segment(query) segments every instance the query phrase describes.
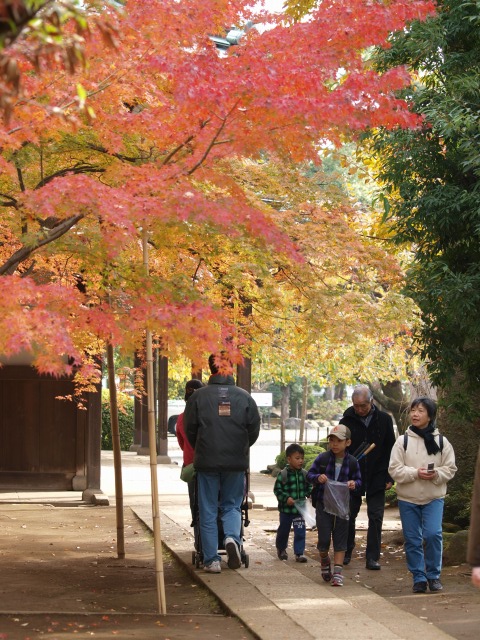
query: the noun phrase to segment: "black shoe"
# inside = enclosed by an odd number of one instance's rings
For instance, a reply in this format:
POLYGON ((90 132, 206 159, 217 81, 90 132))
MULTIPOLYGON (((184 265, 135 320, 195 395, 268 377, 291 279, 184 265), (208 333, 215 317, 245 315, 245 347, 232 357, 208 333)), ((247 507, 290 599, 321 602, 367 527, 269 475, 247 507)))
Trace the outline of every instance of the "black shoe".
POLYGON ((443 590, 443 586, 440 581, 439 579, 429 579, 428 581, 428 585, 431 592, 437 592, 443 590))
POLYGON ((420 582, 415 582, 413 585, 413 589, 412 589, 414 593, 425 593, 427 590, 427 582, 422 581, 420 582))
POLYGON ((366 562, 366 569, 371 570, 380 570, 381 568, 381 566, 379 562, 371 559, 367 559, 366 562))
POLYGON ((346 553, 344 559, 343 564, 346 565, 350 564, 351 560, 351 553, 346 553))
POLYGON ((278 550, 277 548, 277 556, 280 560, 285 561, 289 560, 288 559, 288 555, 286 551, 287 550, 278 550))

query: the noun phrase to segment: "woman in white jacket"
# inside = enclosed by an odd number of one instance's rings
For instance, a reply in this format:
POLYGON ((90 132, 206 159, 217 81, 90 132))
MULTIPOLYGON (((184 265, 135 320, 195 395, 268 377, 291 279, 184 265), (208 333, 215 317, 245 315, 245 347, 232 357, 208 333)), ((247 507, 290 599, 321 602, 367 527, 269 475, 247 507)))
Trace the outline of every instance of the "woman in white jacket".
POLYGON ((447 482, 454 477, 457 470, 453 448, 446 438, 440 435, 435 425, 436 405, 430 398, 422 397, 413 401, 410 408, 411 423, 405 434, 398 438, 392 450, 388 472, 396 483, 397 496, 405 543, 407 566, 413 577, 413 593, 425 593, 428 586, 432 593, 443 589, 440 579, 442 564, 442 521, 447 482))

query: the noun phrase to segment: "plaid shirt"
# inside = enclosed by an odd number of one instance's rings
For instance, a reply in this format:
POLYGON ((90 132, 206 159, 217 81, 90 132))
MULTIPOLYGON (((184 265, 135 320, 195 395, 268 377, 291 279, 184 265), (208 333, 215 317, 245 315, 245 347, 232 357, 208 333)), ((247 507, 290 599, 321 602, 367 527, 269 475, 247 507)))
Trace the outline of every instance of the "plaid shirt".
POLYGON ((282 482, 281 473, 277 476, 274 488, 274 492, 278 501, 278 511, 290 514, 298 514, 297 510, 294 506, 287 505, 287 500, 290 496, 293 500, 304 499, 310 496, 312 487, 308 482, 302 469, 297 471, 291 468, 287 464, 287 476, 285 484, 282 482))
MULTIPOLYGON (((317 501, 323 502, 324 484, 317 483, 317 477, 322 474, 326 475, 328 479, 335 480, 335 456, 331 450, 326 466, 322 463, 325 458, 325 454, 319 454, 311 466, 308 472, 308 480, 314 483, 317 491, 317 501)), ((355 457, 346 452, 344 458, 337 481, 346 483, 350 480, 355 480, 355 489, 361 488, 362 484, 362 479, 359 464, 355 457), (352 473, 350 468, 352 459, 355 463, 352 463, 352 473)))

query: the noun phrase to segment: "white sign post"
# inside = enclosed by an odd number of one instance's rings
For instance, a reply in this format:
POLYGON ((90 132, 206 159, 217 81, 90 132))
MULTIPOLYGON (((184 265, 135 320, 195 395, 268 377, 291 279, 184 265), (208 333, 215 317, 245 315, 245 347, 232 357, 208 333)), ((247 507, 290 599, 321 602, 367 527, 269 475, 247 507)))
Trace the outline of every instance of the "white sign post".
POLYGON ((273 398, 272 397, 272 393, 266 392, 268 393, 252 392, 251 395, 255 401, 258 407, 272 407, 273 398))

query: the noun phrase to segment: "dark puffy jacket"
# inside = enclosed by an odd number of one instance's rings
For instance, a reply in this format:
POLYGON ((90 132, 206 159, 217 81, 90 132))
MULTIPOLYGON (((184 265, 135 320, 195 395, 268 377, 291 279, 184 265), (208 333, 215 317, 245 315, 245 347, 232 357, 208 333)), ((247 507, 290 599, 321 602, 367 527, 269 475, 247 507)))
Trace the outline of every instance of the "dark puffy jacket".
POLYGON ((373 494, 384 489, 387 482, 393 482, 388 473, 388 469, 391 451, 395 441, 395 437, 392 418, 388 413, 380 411, 376 406, 368 428, 366 427, 359 417, 355 414, 353 407, 348 407, 339 423, 346 425, 350 429, 352 442, 348 450, 352 455, 364 442, 375 443, 376 447, 359 462, 362 479, 362 493, 373 494))
POLYGON ((233 377, 216 374, 209 378, 208 385, 195 391, 187 402, 184 414, 184 425, 187 438, 195 450, 194 465, 196 470, 209 471, 237 471, 249 469, 249 449, 258 438, 260 426, 260 418, 257 406, 251 395, 235 385, 233 377))

